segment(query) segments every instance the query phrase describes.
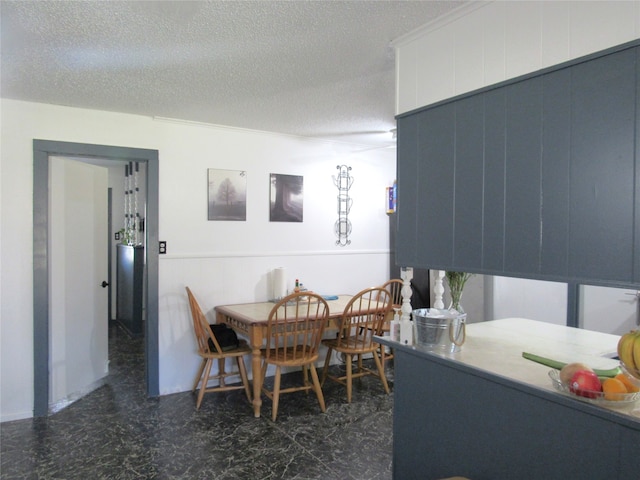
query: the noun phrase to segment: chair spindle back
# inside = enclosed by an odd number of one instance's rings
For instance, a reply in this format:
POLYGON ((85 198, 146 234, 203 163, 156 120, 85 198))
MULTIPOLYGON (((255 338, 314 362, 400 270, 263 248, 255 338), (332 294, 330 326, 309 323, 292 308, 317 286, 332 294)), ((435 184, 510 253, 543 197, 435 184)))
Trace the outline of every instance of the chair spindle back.
POLYGON ((341 321, 340 331, 338 337, 338 346, 358 350, 365 350, 375 348, 373 335, 383 335, 383 326, 385 319, 391 308, 391 295, 387 289, 380 287, 371 287, 360 292, 352 298, 345 308, 341 321))
POLYGON ((317 357, 320 344, 329 313, 329 307, 325 300, 319 295, 311 293, 299 292, 286 297, 276 304, 270 312, 267 328, 267 346, 266 357, 268 361, 272 358, 282 361, 302 358, 317 357))
POLYGON ((186 287, 194 326, 194 330, 196 337, 198 347, 198 351, 202 354, 207 354, 212 353, 212 349, 210 347, 210 339, 217 350, 213 350, 218 352, 222 351, 216 338, 212 331, 208 321, 202 310, 190 289, 186 287))

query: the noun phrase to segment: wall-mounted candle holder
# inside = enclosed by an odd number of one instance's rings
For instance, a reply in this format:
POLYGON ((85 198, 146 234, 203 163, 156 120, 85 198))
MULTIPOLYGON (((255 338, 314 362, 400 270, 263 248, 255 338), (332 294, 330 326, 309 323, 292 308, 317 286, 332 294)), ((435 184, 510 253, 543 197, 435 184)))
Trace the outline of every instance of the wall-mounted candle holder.
POLYGON ((336 168, 340 171, 337 176, 333 176, 334 183, 338 189, 338 204, 337 208, 338 212, 338 219, 335 224, 335 232, 338 238, 335 245, 345 246, 350 244, 349 236, 351 233, 352 227, 348 215, 352 205, 352 200, 349 196, 349 190, 355 179, 348 173, 352 170, 350 166, 342 165, 338 165, 336 168))

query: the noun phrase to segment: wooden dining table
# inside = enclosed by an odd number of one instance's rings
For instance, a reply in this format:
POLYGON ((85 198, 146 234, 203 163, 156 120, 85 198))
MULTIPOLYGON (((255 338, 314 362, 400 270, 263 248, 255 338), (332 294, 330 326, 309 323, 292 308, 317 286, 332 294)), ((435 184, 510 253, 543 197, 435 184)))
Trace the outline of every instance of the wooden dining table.
MULTIPOLYGON (((274 301, 242 304, 215 306, 216 323, 225 323, 241 335, 247 338, 252 351, 253 399, 254 416, 259 418, 262 403, 261 396, 262 385, 261 368, 261 348, 265 345, 267 326, 269 315, 275 305, 274 301)), ((339 295, 335 297, 325 297, 329 308, 328 324, 326 328, 338 328, 338 323, 348 302, 354 297, 350 295, 339 295)))

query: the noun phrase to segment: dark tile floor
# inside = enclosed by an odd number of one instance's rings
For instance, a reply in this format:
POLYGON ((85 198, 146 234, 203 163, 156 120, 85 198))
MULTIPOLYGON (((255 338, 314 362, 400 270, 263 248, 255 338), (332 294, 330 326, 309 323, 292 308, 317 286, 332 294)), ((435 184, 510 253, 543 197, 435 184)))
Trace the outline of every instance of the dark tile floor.
MULTIPOLYGON (((45 419, 30 419, 1 423, 0 428, 1 479, 162 479, 273 480, 277 479, 372 480, 391 480, 393 393, 386 395, 378 379, 370 376, 355 382, 353 403, 347 405, 345 388, 328 380, 323 389, 327 405, 326 414, 320 412, 315 395, 298 392, 281 397, 277 421, 271 422, 271 401, 264 399, 261 419, 254 418, 251 407, 242 391, 206 394, 199 412, 195 410, 195 396, 189 392, 147 399, 144 392, 142 342, 129 338, 115 327, 110 332, 111 373, 106 384, 63 410, 45 419)), ((387 376, 392 386, 393 367, 387 366, 387 376)), ((196 372, 184 372, 191 378, 196 372)))

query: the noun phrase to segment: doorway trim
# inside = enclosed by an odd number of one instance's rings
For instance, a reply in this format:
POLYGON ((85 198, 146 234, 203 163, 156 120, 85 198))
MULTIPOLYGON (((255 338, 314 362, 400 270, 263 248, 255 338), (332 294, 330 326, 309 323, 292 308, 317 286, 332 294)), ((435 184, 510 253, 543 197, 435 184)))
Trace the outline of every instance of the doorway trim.
POLYGON ((159 393, 158 268, 159 175, 158 150, 33 139, 33 310, 34 384, 34 417, 46 417, 49 412, 49 335, 49 280, 50 276, 48 243, 49 237, 49 157, 54 156, 96 158, 107 160, 145 162, 147 166, 147 207, 145 227, 147 256, 146 315, 144 344, 145 348, 145 374, 146 392, 149 397, 157 397, 159 393))

